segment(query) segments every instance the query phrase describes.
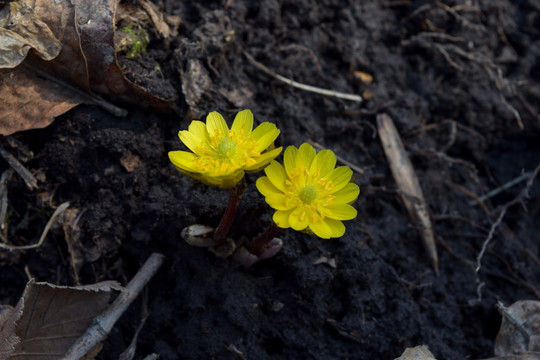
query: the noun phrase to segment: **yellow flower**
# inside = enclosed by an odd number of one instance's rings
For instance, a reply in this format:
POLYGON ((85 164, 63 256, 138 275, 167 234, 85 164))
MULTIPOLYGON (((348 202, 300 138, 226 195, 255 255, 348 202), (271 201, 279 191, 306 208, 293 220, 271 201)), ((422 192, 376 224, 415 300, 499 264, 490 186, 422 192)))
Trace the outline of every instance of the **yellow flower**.
POLYGON ((212 111, 206 118, 206 124, 197 120, 192 121, 188 130, 179 131, 179 139, 194 153, 183 151, 173 151, 169 152, 170 161, 183 173, 200 181, 207 185, 223 188, 231 188, 238 184, 246 172, 256 172, 263 168, 281 152, 282 147, 274 149, 273 144, 280 132, 273 123, 265 122, 253 130, 253 113, 249 110, 243 110, 237 114, 230 130, 221 114, 212 111))
POLYGON ((357 198, 359 194, 359 187, 355 184, 350 182, 352 175, 351 168, 344 166, 335 168, 336 158, 333 152, 329 150, 323 150, 317 153, 311 145, 303 143, 298 150, 295 146, 288 146, 284 154, 284 166, 274 160, 265 169, 266 176, 259 178, 256 183, 257 188, 265 197, 266 202, 276 210, 272 218, 280 228, 292 228, 299 231, 307 230, 322 238, 330 238, 341 237, 345 232, 345 227, 341 220, 350 220, 356 217, 357 212, 351 205, 357 198))

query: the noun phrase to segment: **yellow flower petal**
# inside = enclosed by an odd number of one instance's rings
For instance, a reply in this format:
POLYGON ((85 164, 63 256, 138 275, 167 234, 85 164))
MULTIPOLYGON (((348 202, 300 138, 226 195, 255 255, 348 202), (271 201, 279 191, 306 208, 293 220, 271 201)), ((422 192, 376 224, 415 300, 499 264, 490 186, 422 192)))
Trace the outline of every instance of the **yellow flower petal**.
POLYGON ((342 203, 349 204, 353 202, 357 199, 358 196, 360 191, 358 185, 357 185, 353 183, 348 183, 345 187, 338 191, 333 194, 334 197, 335 195, 334 203, 342 203))
POLYGON ((250 110, 246 109, 239 112, 236 116, 233 122, 231 129, 232 131, 246 135, 252 132, 253 128, 253 115, 250 110))
POLYGON ((352 171, 349 167, 345 166, 341 166, 331 171, 326 178, 332 182, 333 189, 332 193, 339 191, 343 188, 349 183, 352 176, 352 171))
POLYGON ((253 130, 253 139, 259 144, 255 148, 256 151, 261 152, 268 148, 272 143, 276 140, 280 133, 275 124, 268 122, 263 122, 253 130))
POLYGON ((303 143, 300 147, 298 151, 297 160, 297 166, 302 167, 303 167, 307 170, 309 170, 312 162, 316 154, 316 150, 309 144, 305 143, 303 143))
POLYGON ((321 150, 314 158, 309 169, 309 173, 315 173, 316 170, 319 169, 321 177, 324 177, 334 169, 336 164, 336 158, 333 152, 329 150, 321 150))
POLYGON ((212 112, 207 115, 206 121, 206 126, 208 133, 210 137, 222 138, 229 135, 229 129, 222 115, 217 112, 212 112))
POLYGON ((287 147, 284 153, 284 165, 287 175, 290 176, 296 168, 297 164, 297 156, 298 150, 294 145, 293 147, 292 145, 287 147))
POLYGON ((287 176, 284 168, 281 164, 276 161, 272 161, 265 169, 265 173, 274 186, 283 192, 286 190, 285 183, 287 176))
POLYGON ((265 201, 273 208, 277 210, 289 210, 293 208, 293 205, 287 204, 287 200, 284 194, 282 193, 272 193, 267 196, 265 196, 265 201))
POLYGON ((344 234, 346 229, 345 226, 342 221, 329 218, 324 218, 324 222, 328 225, 332 232, 331 237, 333 238, 342 237, 344 234))
POLYGON ((262 153, 259 157, 255 158, 255 162, 254 164, 247 167, 246 166, 246 171, 251 172, 256 172, 262 170, 269 162, 275 158, 281 153, 283 147, 279 147, 270 151, 262 153))
POLYGON ((192 152, 196 153, 203 143, 203 141, 199 138, 193 135, 193 133, 184 130, 179 132, 178 135, 180 139, 192 152))
POLYGON ((208 135, 207 131, 206 124, 201 121, 195 120, 193 121, 192 121, 188 128, 188 130, 193 136, 197 138, 201 141, 207 141, 208 139, 208 135))
POLYGON ((278 227, 285 228, 289 228, 290 226, 289 219, 290 213, 291 215, 292 210, 282 211, 279 210, 274 213, 273 217, 273 221, 275 222, 278 227))
POLYGON ((191 172, 195 171, 193 164, 193 160, 197 157, 192 153, 181 151, 172 151, 168 153, 168 155, 170 160, 178 169, 186 171, 191 171, 191 172))
POLYGON ((261 194, 265 196, 269 196, 273 194, 282 194, 284 193, 277 188, 276 188, 269 179, 268 177, 264 176, 259 178, 256 182, 256 186, 258 190, 261 194))
POLYGON ((294 210, 290 213, 289 220, 290 225, 294 230, 299 231, 306 229, 308 226, 308 217, 305 211, 306 210, 300 209, 302 208, 298 208, 294 210))
POLYGON ((309 224, 310 230, 316 235, 321 238, 328 239, 332 237, 333 233, 332 229, 330 227, 327 222, 323 221, 317 221, 319 222, 314 222, 309 224))
POLYGON ((350 205, 346 204, 333 204, 326 207, 330 212, 327 216, 330 218, 338 220, 349 220, 353 219, 357 216, 357 212, 355 208, 350 205))

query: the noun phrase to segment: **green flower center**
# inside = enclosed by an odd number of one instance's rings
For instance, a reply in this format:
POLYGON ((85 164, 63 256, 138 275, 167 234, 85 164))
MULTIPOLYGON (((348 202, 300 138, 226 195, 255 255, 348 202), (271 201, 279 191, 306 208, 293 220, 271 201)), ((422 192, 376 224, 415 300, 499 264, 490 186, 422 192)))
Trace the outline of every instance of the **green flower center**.
POLYGON ((301 189, 298 194, 298 196, 303 203, 308 205, 310 204, 318 197, 319 193, 315 185, 307 185, 301 189))
POLYGON ((237 147, 236 143, 231 139, 229 137, 225 137, 220 140, 216 148, 216 151, 218 155, 222 158, 229 158, 235 154, 237 147))

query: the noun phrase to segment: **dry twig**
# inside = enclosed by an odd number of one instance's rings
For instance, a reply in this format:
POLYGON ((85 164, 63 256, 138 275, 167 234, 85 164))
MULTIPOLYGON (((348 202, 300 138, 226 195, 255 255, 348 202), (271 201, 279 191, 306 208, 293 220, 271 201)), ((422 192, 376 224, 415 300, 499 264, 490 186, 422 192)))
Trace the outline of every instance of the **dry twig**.
POLYGON ((38 189, 37 179, 33 176, 31 172, 26 169, 13 155, 6 150, 0 145, 0 154, 9 164, 23 179, 30 190, 38 189))
POLYGON ((0 243, 0 248, 11 250, 26 250, 35 248, 40 247, 43 243, 52 225, 58 216, 66 210, 70 206, 69 202, 65 202, 60 205, 55 211, 47 223, 38 242, 38 243, 30 245, 18 246, 11 245, 2 243, 0 243))
POLYGON ((86 331, 72 346, 61 360, 77 360, 82 358, 95 346, 104 340, 110 332, 117 321, 150 280, 156 273, 162 265, 164 258, 163 254, 153 253, 134 277, 127 285, 125 289, 105 312, 95 318, 92 325, 86 331))
POLYGON ((407 155, 400 137, 391 119, 388 115, 384 113, 377 115, 377 122, 379 134, 393 177, 399 189, 409 196, 401 196, 403 201, 412 220, 420 224, 418 229, 429 258, 436 274, 438 274, 438 258, 433 231, 428 211, 420 185, 411 162, 407 155), (411 198, 416 198, 412 202, 411 198))
POLYGON ((354 101, 359 103, 363 101, 362 97, 358 95, 339 92, 337 91, 325 89, 301 83, 295 81, 278 74, 274 72, 261 63, 257 61, 250 55, 247 52, 243 51, 243 53, 248 61, 257 68, 268 75, 285 83, 291 86, 307 91, 323 95, 328 96, 354 101))
POLYGON ((482 262, 483 258, 488 246, 492 239, 496 230, 501 223, 508 209, 512 206, 518 203, 522 203, 529 195, 529 190, 537 175, 540 170, 540 164, 539 162, 534 170, 530 175, 526 185, 524 188, 514 199, 502 206, 501 210, 496 221, 492 225, 489 233, 482 246, 480 253, 478 254, 476 262, 475 275, 477 286, 477 297, 476 301, 479 302, 482 300, 482 289, 485 283, 480 281, 479 273, 482 267, 482 262))

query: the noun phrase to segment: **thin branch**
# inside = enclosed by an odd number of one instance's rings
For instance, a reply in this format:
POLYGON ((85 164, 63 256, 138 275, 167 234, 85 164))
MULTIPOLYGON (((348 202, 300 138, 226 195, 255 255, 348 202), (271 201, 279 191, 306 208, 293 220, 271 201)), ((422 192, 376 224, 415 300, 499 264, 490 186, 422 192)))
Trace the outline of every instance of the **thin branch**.
POLYGON ((9 164, 23 179, 30 190, 33 190, 38 188, 37 180, 30 171, 25 168, 13 155, 6 150, 0 145, 0 154, 9 164))
POLYGON ((492 239, 496 230, 501 223, 508 209, 515 204, 520 203, 529 196, 529 190, 537 175, 540 170, 540 162, 538 164, 532 173, 530 173, 529 178, 526 185, 522 191, 512 200, 504 205, 501 210, 497 219, 492 225, 489 233, 482 246, 482 248, 477 258, 475 273, 475 275, 477 286, 477 297, 476 301, 480 302, 482 298, 482 289, 485 283, 480 281, 479 274, 482 267, 482 261, 488 245, 492 239))
POLYGON ((60 205, 55 211, 47 223, 38 242, 38 243, 30 245, 18 246, 11 245, 0 243, 0 248, 11 250, 25 250, 40 247, 43 243, 52 225, 57 217, 66 210, 70 206, 69 202, 65 202, 60 205))
MULTIPOLYGON (((503 191, 508 189, 521 182, 527 179, 531 176, 530 172, 522 175, 512 180, 493 190, 484 195, 479 197, 480 200, 483 201, 487 200, 494 196, 495 196, 503 191)), ((470 206, 475 206, 478 202, 474 200, 472 200, 468 202, 469 207, 470 206)))
POLYGON ((117 321, 135 299, 144 287, 157 272, 161 266, 164 260, 164 254, 153 253, 134 277, 127 285, 125 289, 117 298, 109 308, 93 320, 93 324, 86 331, 72 346, 62 358, 62 360, 77 360, 82 358, 95 346, 106 339, 108 335, 117 321))
POLYGON ((354 101, 359 103, 363 101, 362 97, 358 95, 340 92, 321 88, 301 83, 295 81, 278 74, 274 72, 261 63, 257 61, 250 55, 247 52, 243 51, 243 53, 249 62, 257 68, 268 75, 285 83, 293 87, 323 95, 328 96, 354 101))

